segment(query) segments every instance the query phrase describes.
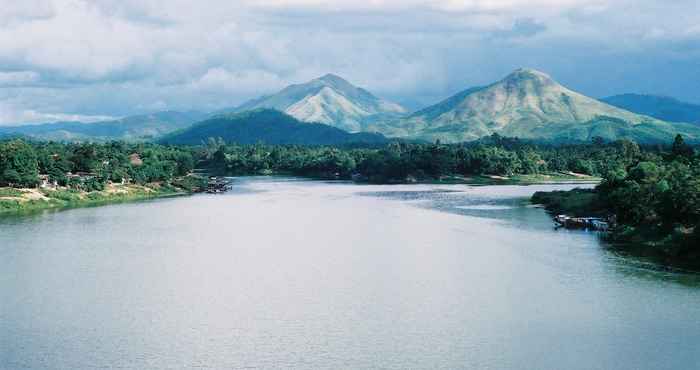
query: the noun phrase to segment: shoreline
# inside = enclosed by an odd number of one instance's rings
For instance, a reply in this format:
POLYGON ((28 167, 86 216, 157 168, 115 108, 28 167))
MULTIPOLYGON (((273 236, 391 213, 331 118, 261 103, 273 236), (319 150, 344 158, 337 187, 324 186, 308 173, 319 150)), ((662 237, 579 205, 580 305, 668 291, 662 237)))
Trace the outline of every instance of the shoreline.
POLYGON ((444 176, 439 179, 433 178, 427 178, 419 179, 413 178, 400 180, 392 179, 373 179, 362 176, 356 178, 344 176, 337 176, 329 174, 309 174, 303 175, 290 172, 271 172, 240 174, 225 173, 214 171, 210 173, 226 177, 267 176, 274 177, 278 176, 287 177, 295 177, 323 181, 346 181, 350 183, 361 185, 409 185, 413 184, 420 185, 447 185, 456 184, 473 185, 477 186, 482 185, 536 185, 559 184, 569 184, 592 185, 599 184, 602 179, 597 177, 584 175, 571 175, 559 173, 554 173, 531 175, 514 175, 509 177, 492 175, 478 175, 466 176, 456 175, 444 176))
MULTIPOLYGON (((0 188, 0 217, 28 215, 48 210, 63 210, 77 208, 95 207, 123 203, 143 201, 162 198, 185 196, 197 193, 191 189, 186 189, 172 185, 152 184, 150 185, 108 185, 105 190, 89 192, 61 188, 54 190, 31 188, 27 189, 11 188, 0 188)), ((440 179, 392 182, 393 181, 379 182, 353 180, 324 176, 300 176, 298 177, 322 181, 335 180, 347 181, 357 185, 373 184, 378 185, 413 185, 428 184, 439 185, 460 184, 478 186, 518 185, 559 184, 598 184, 598 179, 591 177, 582 178, 577 176, 547 174, 549 175, 518 175, 510 177, 480 175, 467 177, 459 176, 446 176, 440 179)), ((273 173, 266 176, 298 176, 291 174, 273 173)), ((235 175, 227 177, 240 177, 252 175, 235 175)))
POLYGON ((156 199, 191 195, 195 192, 171 186, 113 185, 105 190, 89 192, 64 189, 51 190, 37 189, 0 188, 0 217, 7 217, 29 215, 46 211, 57 211, 78 208, 96 207, 122 203, 137 202, 156 199))
MULTIPOLYGON (((700 274, 700 252, 691 246, 689 240, 683 239, 678 233, 664 234, 657 228, 646 226, 635 226, 615 225, 609 230, 599 231, 606 248, 636 258, 646 260, 664 268, 677 269, 700 274)), ((595 191, 580 189, 568 191, 536 192, 529 201, 533 204, 542 206, 553 220, 557 214, 573 215, 577 217, 606 217, 611 216, 599 201, 595 191)))

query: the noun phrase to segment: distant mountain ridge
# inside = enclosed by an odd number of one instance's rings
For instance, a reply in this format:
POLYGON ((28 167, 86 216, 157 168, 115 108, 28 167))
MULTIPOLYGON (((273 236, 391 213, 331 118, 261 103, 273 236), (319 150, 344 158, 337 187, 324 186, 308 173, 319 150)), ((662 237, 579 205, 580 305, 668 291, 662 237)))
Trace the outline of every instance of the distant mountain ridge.
MULTIPOLYGON (((224 113, 257 112, 246 117, 242 126, 226 126, 233 130, 230 138, 245 141, 249 138, 268 140, 275 143, 320 143, 345 142, 351 138, 331 130, 324 131, 329 137, 324 139, 318 124, 347 132, 379 133, 385 137, 427 141, 458 142, 471 141, 497 133, 503 136, 554 142, 577 142, 599 137, 609 140, 627 138, 643 143, 669 142, 679 132, 690 142, 700 143, 700 125, 683 122, 700 122, 700 111, 698 106, 663 97, 628 94, 597 100, 566 88, 544 73, 530 69, 518 69, 501 80, 491 84, 467 89, 440 102, 407 115, 405 109, 396 104, 385 101, 333 74, 329 74, 303 84, 290 85, 275 94, 255 99, 224 113), (270 109, 285 113, 280 116, 259 113, 270 109), (305 122, 314 124, 312 129, 300 127, 305 122), (272 117, 281 122, 281 126, 275 128, 272 117), (292 135, 289 140, 283 139, 282 134, 292 135), (308 140, 302 139, 301 134, 310 135, 308 140), (251 128, 263 130, 256 135, 251 128)), ((48 124, 0 127, 0 138, 19 137, 42 140, 69 141, 151 141, 174 132, 179 132, 209 118, 221 118, 221 112, 210 113, 166 111, 95 123, 63 122, 48 124)), ((377 140, 377 136, 354 136, 351 140, 377 140)), ((219 129, 216 134, 223 137, 229 135, 219 129)))
POLYGON ((355 86, 337 75, 328 74, 321 77, 302 84, 291 85, 272 95, 260 97, 243 104, 230 111, 239 112, 260 108, 275 109, 286 113, 301 121, 322 123, 351 132, 362 131, 367 122, 374 120, 400 116, 406 113, 405 109, 399 105, 380 99, 364 89, 355 86))
POLYGON ((114 140, 137 141, 148 141, 170 132, 187 127, 202 119, 206 118, 208 114, 196 111, 181 112, 173 111, 164 111, 150 114, 131 116, 115 120, 91 123, 73 122, 61 122, 31 125, 13 126, 0 126, 0 136, 18 135, 40 140, 67 141, 105 141, 114 140))
POLYGON ((380 132, 387 136, 401 137, 434 141, 453 142, 472 141, 496 133, 504 136, 534 139, 572 141, 584 141, 598 135, 606 139, 630 138, 645 142, 668 141, 677 133, 682 133, 694 140, 700 139, 700 130, 689 125, 672 124, 647 116, 634 113, 602 102, 571 90, 558 83, 545 73, 530 69, 518 69, 499 81, 486 86, 467 89, 439 103, 416 112, 404 118, 377 122, 366 128, 371 131, 380 132))
POLYGON ((605 103, 640 114, 647 115, 662 120, 670 122, 682 122, 700 124, 700 105, 684 102, 671 97, 643 94, 621 94, 600 99, 605 103))
POLYGON ((272 109, 259 108, 243 112, 218 115, 198 123, 193 126, 168 135, 159 140, 160 143, 182 145, 198 145, 211 138, 222 138, 226 143, 249 144, 261 143, 272 144, 327 145, 335 145, 357 143, 383 143, 388 141, 382 135, 371 133, 350 133, 326 124, 301 122, 288 114, 272 109))

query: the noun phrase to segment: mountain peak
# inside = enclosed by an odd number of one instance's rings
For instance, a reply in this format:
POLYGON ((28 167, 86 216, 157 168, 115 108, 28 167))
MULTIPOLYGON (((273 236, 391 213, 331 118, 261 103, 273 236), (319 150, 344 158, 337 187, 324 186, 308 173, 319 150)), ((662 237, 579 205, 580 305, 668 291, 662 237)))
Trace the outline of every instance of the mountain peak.
POLYGON ((504 78, 502 81, 507 82, 537 81, 543 83, 556 83, 548 74, 534 69, 526 68, 519 68, 514 71, 504 78))
POLYGON ((319 83, 324 86, 328 86, 341 91, 345 93, 352 93, 352 91, 359 89, 343 78, 337 75, 330 73, 325 75, 314 80, 310 82, 312 84, 319 83))
POLYGON ((300 121, 321 123, 333 126, 351 132, 360 131, 364 123, 379 116, 395 116, 405 113, 404 109, 396 104, 388 102, 376 97, 366 90, 355 86, 338 75, 329 73, 306 83, 291 85, 275 94, 254 100, 237 108, 238 112, 261 107, 277 109, 291 115, 300 121))
POLYGON ((337 82, 348 83, 346 80, 339 76, 335 74, 331 73, 328 73, 323 76, 318 78, 317 80, 324 81, 324 82, 337 83, 337 82))
POLYGON ((521 68, 514 71, 501 80, 490 85, 466 90, 430 107, 424 109, 404 119, 389 123, 395 131, 390 126, 385 133, 407 137, 425 139, 431 141, 439 139, 445 142, 452 141, 469 141, 495 133, 507 136, 525 138, 536 138, 575 135, 582 140, 588 140, 588 136, 604 136, 611 139, 623 136, 641 123, 654 124, 654 120, 601 102, 571 90, 554 81, 548 74, 532 69, 521 68))

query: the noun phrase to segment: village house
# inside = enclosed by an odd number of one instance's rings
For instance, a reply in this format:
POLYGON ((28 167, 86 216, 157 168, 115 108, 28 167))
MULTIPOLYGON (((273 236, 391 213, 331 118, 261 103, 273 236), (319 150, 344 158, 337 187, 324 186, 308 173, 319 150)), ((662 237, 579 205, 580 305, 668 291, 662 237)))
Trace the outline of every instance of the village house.
POLYGON ((56 180, 51 181, 50 176, 46 174, 40 174, 39 177, 39 187, 43 189, 55 189, 59 186, 56 180))
POLYGON ((139 166, 143 165, 143 161, 138 153, 131 153, 133 154, 129 155, 129 160, 132 166, 139 166))

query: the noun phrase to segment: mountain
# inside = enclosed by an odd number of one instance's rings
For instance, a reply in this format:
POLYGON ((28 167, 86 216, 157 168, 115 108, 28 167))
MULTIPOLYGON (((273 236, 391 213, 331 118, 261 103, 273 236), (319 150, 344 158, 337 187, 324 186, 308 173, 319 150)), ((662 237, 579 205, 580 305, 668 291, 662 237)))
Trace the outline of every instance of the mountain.
POLYGON ((356 143, 382 143, 388 141, 382 135, 370 133, 349 133, 340 129, 323 124, 302 122, 287 114, 276 110, 260 108, 254 110, 220 115, 201 122, 189 128, 165 136, 160 142, 165 144, 186 145, 195 145, 200 144, 210 138, 221 138, 227 143, 250 144, 261 142, 269 144, 329 145, 356 143))
POLYGON ((187 127, 207 117, 205 113, 194 111, 185 112, 166 111, 151 114, 131 116, 116 120, 91 123, 73 122, 61 122, 31 125, 13 126, 0 127, 0 135, 21 135, 32 138, 42 140, 67 141, 106 141, 113 140, 142 141, 149 140, 170 132, 187 127))
POLYGON ((471 141, 495 133, 505 136, 556 141, 586 141, 597 135, 609 140, 621 138, 631 138, 643 142, 670 141, 676 133, 686 134, 691 141, 700 138, 700 130, 690 125, 670 124, 647 116, 636 114, 575 92, 558 83, 545 73, 530 69, 518 69, 500 81, 487 86, 472 88, 461 92, 435 105, 431 106, 398 120, 380 121, 367 125, 366 130, 380 132, 388 136, 404 137, 432 141, 437 139, 447 142, 471 141))
POLYGON ((275 109, 286 113, 301 121, 322 123, 351 132, 361 131, 366 123, 374 120, 400 116, 407 112, 404 108, 397 104, 386 101, 376 97, 366 90, 357 87, 342 78, 332 74, 328 74, 307 83, 291 85, 273 95, 262 97, 248 102, 232 110, 234 112, 241 112, 261 108, 275 109))
POLYGON ((670 97, 652 95, 630 94, 622 94, 600 99, 605 103, 637 113, 647 115, 662 120, 670 122, 683 122, 700 124, 700 105, 683 102, 670 97))

